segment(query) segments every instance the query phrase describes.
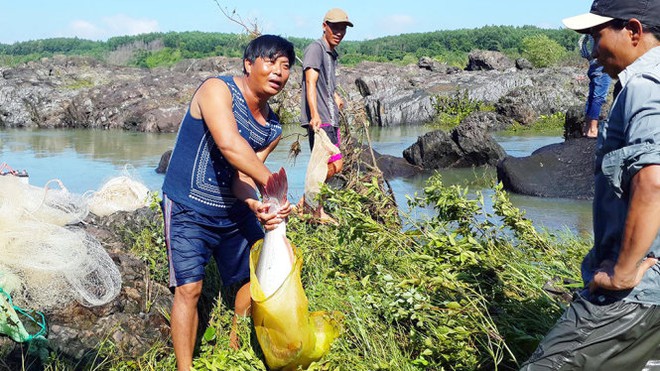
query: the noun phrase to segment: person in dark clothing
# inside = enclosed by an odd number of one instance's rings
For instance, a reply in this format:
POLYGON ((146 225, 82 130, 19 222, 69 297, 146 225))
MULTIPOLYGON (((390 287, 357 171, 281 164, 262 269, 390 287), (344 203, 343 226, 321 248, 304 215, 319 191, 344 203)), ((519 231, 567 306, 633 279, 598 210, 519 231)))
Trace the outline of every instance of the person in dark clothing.
MULTIPOLYGON (((235 315, 249 315, 251 302, 249 284, 249 254, 251 245, 264 236, 262 225, 268 230, 273 229, 291 213, 291 206, 287 201, 277 214, 268 212, 268 206, 260 201, 258 193, 262 191, 271 173, 264 163, 281 138, 282 129, 278 117, 269 107, 268 100, 284 88, 295 60, 294 46, 289 41, 278 36, 264 35, 251 41, 244 51, 242 76, 220 76, 206 79, 195 92, 179 130, 163 184, 163 209, 171 288, 174 292, 171 320, 172 339, 179 371, 190 371, 198 323, 197 303, 201 293, 206 263, 214 256, 224 286, 238 288, 234 305, 235 315)), ((234 325, 230 335, 231 347, 238 347, 234 325)))

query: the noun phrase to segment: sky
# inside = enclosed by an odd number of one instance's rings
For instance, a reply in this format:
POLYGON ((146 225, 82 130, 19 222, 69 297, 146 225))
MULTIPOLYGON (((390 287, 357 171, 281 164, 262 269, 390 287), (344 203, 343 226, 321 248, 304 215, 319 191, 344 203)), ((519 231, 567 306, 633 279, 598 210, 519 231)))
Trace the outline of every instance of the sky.
POLYGON ((75 37, 92 40, 106 40, 110 37, 153 32, 188 31, 243 33, 244 28, 223 15, 221 8, 241 18, 246 25, 256 24, 262 32, 288 37, 318 38, 321 34, 323 16, 328 9, 336 7, 344 9, 355 26, 348 30, 345 40, 364 40, 399 34, 482 27, 487 25, 536 26, 544 28, 562 28, 561 19, 590 11, 591 0, 360 0, 268 0, 91 0, 0 0, 0 43, 9 44, 22 41, 59 37, 75 37))

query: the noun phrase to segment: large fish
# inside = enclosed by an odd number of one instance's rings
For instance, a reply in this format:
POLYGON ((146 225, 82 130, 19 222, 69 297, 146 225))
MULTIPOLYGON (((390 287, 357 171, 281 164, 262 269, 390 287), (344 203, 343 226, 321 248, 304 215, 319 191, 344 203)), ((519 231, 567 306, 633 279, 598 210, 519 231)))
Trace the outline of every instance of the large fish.
MULTIPOLYGON (((266 231, 261 252, 258 261, 256 268, 256 274, 262 290, 266 297, 271 296, 282 284, 293 268, 294 258, 293 250, 286 237, 286 221, 282 221, 274 230, 266 231)), ((277 212, 287 200, 288 183, 285 170, 282 167, 277 173, 273 173, 269 179, 264 189, 264 203, 270 205, 269 209, 269 213, 277 212)))
MULTIPOLYGON (((297 370, 300 366, 304 369, 327 354, 333 341, 339 334, 339 321, 342 314, 335 312, 317 312, 309 313, 308 301, 303 289, 301 280, 302 258, 300 251, 290 244, 286 237, 286 223, 282 222, 276 229, 266 232, 264 239, 256 242, 250 251, 250 290, 252 301, 252 317, 257 339, 270 370, 297 370)), ((272 174, 264 190, 264 203, 271 205, 270 212, 275 212, 286 202, 287 184, 286 174, 282 168, 278 173, 272 174)))

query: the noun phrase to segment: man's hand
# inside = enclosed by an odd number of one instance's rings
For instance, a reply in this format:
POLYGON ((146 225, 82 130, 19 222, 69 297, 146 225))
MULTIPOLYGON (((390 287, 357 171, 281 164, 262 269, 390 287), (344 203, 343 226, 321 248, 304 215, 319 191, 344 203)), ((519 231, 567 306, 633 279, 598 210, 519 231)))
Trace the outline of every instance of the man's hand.
POLYGON ((317 131, 320 127, 322 123, 321 119, 317 116, 318 117, 312 117, 310 120, 309 124, 312 129, 312 130, 317 131))
POLYGON ((284 220, 289 216, 293 209, 293 208, 289 201, 287 200, 280 208, 277 213, 277 217, 280 219, 284 220))
POLYGON ((619 268, 610 260, 606 260, 601 263, 601 267, 597 271, 589 285, 589 289, 592 293, 598 288, 602 288, 607 290, 616 291, 631 289, 638 285, 646 271, 658 262, 658 258, 648 257, 643 260, 634 270, 625 272, 619 268))
MULTIPOLYGON (((284 218, 281 218, 279 213, 273 212, 269 212, 270 205, 265 204, 260 201, 251 199, 245 201, 249 207, 254 213, 258 220, 264 227, 268 231, 275 229, 279 224, 284 221, 284 218)), ((289 204, 289 214, 291 212, 289 204)))
POLYGON ((342 98, 337 94, 334 95, 335 102, 339 110, 343 110, 345 104, 342 98))

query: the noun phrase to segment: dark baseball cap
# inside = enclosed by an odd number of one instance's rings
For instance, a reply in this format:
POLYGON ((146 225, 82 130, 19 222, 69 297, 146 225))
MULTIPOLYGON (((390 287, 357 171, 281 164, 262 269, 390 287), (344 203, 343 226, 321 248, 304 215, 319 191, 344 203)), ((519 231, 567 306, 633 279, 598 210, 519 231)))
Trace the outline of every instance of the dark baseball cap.
POLYGON ((605 23, 613 19, 617 19, 628 20, 634 18, 638 20, 645 26, 655 26, 660 25, 660 0, 595 0, 592 5, 590 12, 572 17, 566 18, 562 20, 563 24, 568 28, 583 33, 587 33, 592 28, 605 23))

